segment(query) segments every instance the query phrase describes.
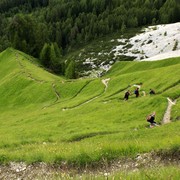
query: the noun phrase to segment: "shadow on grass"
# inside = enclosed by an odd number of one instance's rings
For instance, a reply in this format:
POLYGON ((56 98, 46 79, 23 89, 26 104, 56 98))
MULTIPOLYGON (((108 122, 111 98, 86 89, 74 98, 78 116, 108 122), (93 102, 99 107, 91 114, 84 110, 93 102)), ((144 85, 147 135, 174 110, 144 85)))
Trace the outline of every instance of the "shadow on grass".
POLYGON ((113 132, 109 131, 111 132, 105 131, 103 132, 95 132, 84 134, 80 134, 72 136, 70 139, 66 140, 63 141, 68 142, 77 142, 82 140, 85 139, 93 137, 100 135, 106 135, 119 133, 119 131, 115 131, 113 132))

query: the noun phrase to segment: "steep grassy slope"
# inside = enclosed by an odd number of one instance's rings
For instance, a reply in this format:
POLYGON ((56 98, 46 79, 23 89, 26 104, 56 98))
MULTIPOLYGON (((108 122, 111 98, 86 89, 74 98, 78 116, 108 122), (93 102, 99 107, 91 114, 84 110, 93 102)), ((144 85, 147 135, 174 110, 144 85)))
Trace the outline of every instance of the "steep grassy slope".
POLYGON ((0 162, 17 161, 38 162, 36 161, 54 162, 58 163, 65 161, 81 166, 87 163, 91 164, 99 161, 103 158, 109 160, 126 156, 134 156, 138 153, 149 152, 153 150, 168 149, 173 150, 178 148, 180 143, 179 120, 179 100, 180 90, 179 79, 180 59, 178 58, 155 62, 124 62, 116 63, 114 66, 102 79, 110 78, 107 89, 100 79, 82 79, 70 81, 49 73, 37 65, 32 58, 22 53, 12 49, 9 49, 0 54, 0 124, 0 162), (169 124, 150 129, 145 119, 146 115, 153 111, 157 111, 157 122, 161 122, 165 111, 167 107, 167 97, 177 100, 177 105, 173 107, 173 111, 172 116, 173 122, 169 124), (142 96, 135 98, 133 94, 128 101, 123 101, 124 92, 128 89, 134 90, 134 84, 142 83, 141 91, 148 92, 151 87, 158 93, 154 96, 142 96))

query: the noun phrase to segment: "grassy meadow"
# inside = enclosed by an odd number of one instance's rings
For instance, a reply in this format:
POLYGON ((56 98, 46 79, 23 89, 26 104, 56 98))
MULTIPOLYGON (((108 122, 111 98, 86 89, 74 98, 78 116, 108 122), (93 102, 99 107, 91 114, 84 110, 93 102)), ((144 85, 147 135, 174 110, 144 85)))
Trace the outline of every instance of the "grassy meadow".
POLYGON ((50 73, 44 69, 31 57, 10 48, 0 54, 0 159, 0 163, 6 163, 12 161, 24 161, 28 163, 38 162, 57 163, 66 162, 75 166, 82 167, 86 165, 96 164, 103 159, 111 160, 126 157, 134 157, 139 153, 164 150, 179 150, 180 146, 180 123, 179 119, 180 115, 180 105, 179 101, 180 91, 180 58, 175 58, 153 62, 117 62, 112 68, 104 77, 96 79, 86 79, 68 80, 50 73), (172 123, 160 126, 156 128, 149 128, 149 124, 146 121, 146 116, 154 110, 157 114, 156 121, 161 124, 162 119, 167 107, 167 97, 177 100, 177 104, 173 107, 171 117, 172 123), (142 84, 139 98, 135 98, 133 94, 134 88, 133 84, 142 84), (124 94, 127 89, 131 89, 132 94, 127 102, 123 100, 124 94), (110 78, 107 90, 100 80, 110 78), (148 93, 150 88, 154 89, 157 94, 151 97, 148 93), (145 91, 147 95, 143 96, 141 91, 145 91))

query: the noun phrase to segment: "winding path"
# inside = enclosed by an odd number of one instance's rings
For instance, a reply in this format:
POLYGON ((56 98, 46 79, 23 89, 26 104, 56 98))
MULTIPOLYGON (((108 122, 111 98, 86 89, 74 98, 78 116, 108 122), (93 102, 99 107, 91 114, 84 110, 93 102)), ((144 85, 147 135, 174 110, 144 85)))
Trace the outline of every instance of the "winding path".
POLYGON ((54 102, 56 102, 60 99, 60 95, 56 89, 56 86, 53 82, 52 84, 52 88, 56 96, 56 101, 54 102))
MULTIPOLYGON (((36 79, 35 76, 34 78, 30 72, 26 72, 26 68, 24 64, 23 66, 23 64, 20 60, 19 58, 19 54, 17 52, 15 53, 16 59, 16 60, 18 63, 21 69, 22 73, 24 73, 25 74, 27 78, 29 78, 34 81, 41 84, 45 83, 49 83, 47 81, 36 79)), ((54 103, 58 101, 60 98, 60 96, 57 90, 56 91, 56 87, 55 83, 52 83, 52 89, 56 97, 56 99, 54 103)), ((44 108, 46 108, 45 106, 44 108)))
POLYGON ((16 54, 16 60, 21 68, 22 69, 22 73, 26 74, 27 77, 34 81, 38 83, 42 83, 40 84, 47 82, 43 80, 39 80, 31 76, 33 75, 29 72, 26 72, 26 69, 24 68, 26 68, 24 64, 23 66, 23 64, 19 59, 18 53, 14 53, 16 54))
POLYGON ((103 79, 102 82, 105 86, 105 89, 104 91, 105 93, 108 87, 108 83, 110 80, 110 78, 106 78, 108 79, 103 79))
MULTIPOLYGON (((56 105, 63 102, 65 102, 70 100, 76 97, 78 94, 80 94, 81 91, 88 85, 91 81, 88 82, 88 83, 83 86, 83 87, 72 97, 70 99, 67 100, 64 100, 64 101, 58 101, 60 99, 60 95, 59 95, 59 98, 57 97, 56 101, 53 103, 47 106, 45 106, 42 109, 45 109, 56 105), (58 100, 57 99, 58 99, 58 100)), ((63 81, 62 83, 64 83, 63 81)))
POLYGON ((162 124, 166 124, 171 122, 170 117, 171 119, 171 112, 172 106, 176 104, 176 100, 174 101, 172 101, 169 97, 167 98, 168 102, 168 106, 164 115, 162 122, 162 124))
POLYGON ((64 111, 76 108, 91 102, 96 99, 100 97, 101 95, 105 93, 108 87, 108 83, 110 79, 109 77, 108 79, 104 79, 101 81, 105 86, 104 90, 101 94, 90 99, 82 103, 72 107, 67 107, 61 109, 64 111))

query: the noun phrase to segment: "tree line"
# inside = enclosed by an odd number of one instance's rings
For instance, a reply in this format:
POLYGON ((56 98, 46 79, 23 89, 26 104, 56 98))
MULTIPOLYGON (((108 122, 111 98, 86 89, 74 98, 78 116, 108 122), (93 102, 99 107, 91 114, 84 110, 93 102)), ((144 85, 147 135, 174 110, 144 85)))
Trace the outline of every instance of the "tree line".
MULTIPOLYGON (((70 62, 63 62, 63 55, 67 54, 73 48, 79 45, 97 38, 116 32, 124 32, 126 28, 133 28, 148 25, 164 23, 171 23, 180 21, 180 4, 179 0, 125 0, 70 0, 15 0, 1 0, 0 5, 0 51, 1 51, 10 46, 25 52, 39 58, 44 66, 59 74, 67 74, 66 69, 74 69, 74 64, 70 62), (68 64, 72 66, 73 68, 68 68, 68 64)), ((75 77, 75 73, 68 73, 71 74, 75 77)))

